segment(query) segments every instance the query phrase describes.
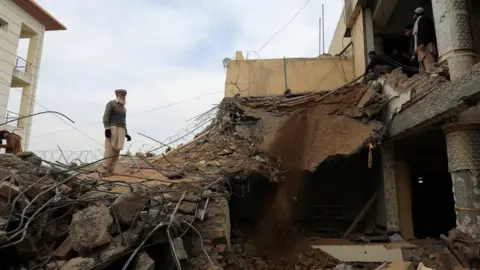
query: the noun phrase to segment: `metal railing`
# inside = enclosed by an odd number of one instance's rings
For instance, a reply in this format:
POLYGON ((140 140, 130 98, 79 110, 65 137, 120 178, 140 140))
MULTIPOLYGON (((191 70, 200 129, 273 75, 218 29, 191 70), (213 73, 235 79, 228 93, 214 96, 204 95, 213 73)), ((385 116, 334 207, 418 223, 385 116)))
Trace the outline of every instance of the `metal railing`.
MULTIPOLYGON (((8 110, 5 113, 5 122, 6 122, 19 118, 20 116, 19 114, 8 110)), ((11 126, 18 126, 18 120, 10 123, 8 124, 11 126)))
POLYGON ((32 66, 32 64, 26 60, 18 56, 16 56, 15 70, 21 71, 21 72, 25 73, 29 72, 32 66))

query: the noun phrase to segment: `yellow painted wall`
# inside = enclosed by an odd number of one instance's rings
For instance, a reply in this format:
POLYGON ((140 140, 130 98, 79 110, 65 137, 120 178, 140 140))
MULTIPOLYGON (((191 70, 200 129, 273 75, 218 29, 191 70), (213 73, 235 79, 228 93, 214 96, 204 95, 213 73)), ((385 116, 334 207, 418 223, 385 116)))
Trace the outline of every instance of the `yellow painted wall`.
MULTIPOLYGON (((284 59, 259 59, 257 60, 230 60, 227 67, 225 87, 225 97, 231 97, 239 93, 243 96, 267 96, 282 95, 286 89, 285 84, 284 59)), ((331 90, 343 85, 354 77, 353 65, 353 61, 349 60, 344 57, 330 57, 324 56, 317 58, 298 58, 286 59, 287 87, 294 93, 331 90)))
POLYGON ((357 76, 362 75, 365 71, 366 63, 365 46, 363 20, 363 15, 360 9, 360 14, 356 19, 352 28, 353 55, 354 67, 356 77, 357 76))
MULTIPOLYGON (((344 36, 346 29, 344 14, 343 12, 342 12, 340 17, 333 37, 329 47, 328 53, 332 55, 335 55, 339 53, 351 42, 351 38, 344 38, 344 36)), ((352 56, 352 49, 351 47, 347 49, 347 51, 342 55, 351 56, 352 56)))

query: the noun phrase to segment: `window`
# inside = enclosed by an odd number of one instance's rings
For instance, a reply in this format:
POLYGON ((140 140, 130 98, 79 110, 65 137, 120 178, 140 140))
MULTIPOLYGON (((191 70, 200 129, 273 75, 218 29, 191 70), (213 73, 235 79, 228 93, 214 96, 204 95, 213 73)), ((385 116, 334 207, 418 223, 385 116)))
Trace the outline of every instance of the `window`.
POLYGON ((1 18, 0 19, 0 29, 5 30, 7 30, 8 23, 6 22, 8 21, 6 21, 1 18))

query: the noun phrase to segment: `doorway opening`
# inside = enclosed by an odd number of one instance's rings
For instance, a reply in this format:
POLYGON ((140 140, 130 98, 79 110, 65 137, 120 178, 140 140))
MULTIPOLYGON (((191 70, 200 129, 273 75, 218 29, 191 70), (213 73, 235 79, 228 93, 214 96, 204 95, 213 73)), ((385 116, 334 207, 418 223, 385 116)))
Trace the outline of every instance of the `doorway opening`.
POLYGON ((401 145, 406 149, 407 153, 406 157, 410 172, 411 194, 411 208, 413 223, 414 235, 417 239, 426 238, 438 238, 442 234, 447 234, 449 230, 455 227, 456 223, 456 216, 453 197, 451 176, 448 170, 448 164, 445 137, 441 129, 436 129, 427 132, 405 142, 401 145))

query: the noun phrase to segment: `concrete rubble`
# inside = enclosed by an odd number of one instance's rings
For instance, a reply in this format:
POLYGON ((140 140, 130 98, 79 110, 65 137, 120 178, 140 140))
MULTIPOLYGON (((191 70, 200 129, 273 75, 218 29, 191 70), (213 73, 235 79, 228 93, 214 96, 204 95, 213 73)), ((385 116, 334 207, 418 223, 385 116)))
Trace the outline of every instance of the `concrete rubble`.
POLYGON ((311 170, 332 155, 350 155, 368 146, 380 144, 385 128, 375 118, 386 98, 378 96, 378 86, 353 85, 330 92, 259 98, 238 97, 223 100, 211 125, 190 142, 161 155, 138 155, 122 158, 117 175, 101 178, 94 164, 74 166, 42 162, 31 153, 22 158, 8 154, 0 155, 0 255, 4 269, 169 269, 174 265, 180 269, 308 269, 333 268, 340 262, 323 252, 301 244, 286 257, 245 257, 246 246, 238 247, 232 243, 229 202, 232 195, 231 183, 241 183, 254 174, 262 175, 268 182, 280 185, 287 180, 282 171, 296 167, 311 170), (291 146, 298 135, 306 137, 307 144, 291 146))

